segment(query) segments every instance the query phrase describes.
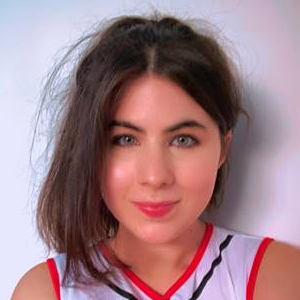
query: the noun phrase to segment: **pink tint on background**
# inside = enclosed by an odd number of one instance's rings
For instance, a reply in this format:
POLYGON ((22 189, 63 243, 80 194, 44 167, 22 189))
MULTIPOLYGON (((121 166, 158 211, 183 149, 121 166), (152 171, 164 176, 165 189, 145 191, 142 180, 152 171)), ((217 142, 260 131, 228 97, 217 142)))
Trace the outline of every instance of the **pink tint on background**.
POLYGON ((299 128, 300 104, 300 37, 300 1, 279 1, 275 6, 274 1, 261 1, 259 10, 256 1, 248 1, 247 13, 241 15, 247 25, 249 31, 248 34, 255 36, 261 52, 261 63, 263 67, 260 71, 260 75, 264 85, 269 89, 276 99, 270 101, 270 105, 277 105, 280 110, 282 123, 282 128, 285 128, 285 145, 279 145, 284 148, 284 153, 281 158, 285 160, 294 156, 296 148, 300 154, 300 135, 299 131, 294 131, 293 128, 299 128))
POLYGON ((300 26, 300 3, 295 1, 279 2, 269 1, 230 1, 236 4, 226 15, 235 14, 234 20, 229 20, 232 26, 236 27, 229 38, 234 37, 233 42, 241 56, 241 62, 245 82, 249 89, 248 98, 250 110, 254 119, 248 136, 239 136, 236 140, 245 144, 236 143, 234 151, 241 157, 232 167, 224 203, 219 212, 213 215, 212 221, 233 229, 243 228, 246 232, 263 235, 276 231, 276 239, 300 245, 300 237, 298 231, 300 221, 296 213, 300 208, 299 197, 300 191, 297 182, 299 177, 300 163, 299 157, 300 149, 300 38, 299 30, 300 26))
MULTIPOLYGON (((300 94, 299 84, 300 50, 300 40, 299 27, 297 28, 290 26, 291 12, 295 15, 295 10, 300 7, 299 2, 295 7, 289 6, 288 9, 282 9, 283 7, 287 8, 287 4, 280 2, 280 5, 275 5, 273 1, 263 1, 259 2, 259 9, 256 1, 244 2, 244 8, 243 13, 238 16, 243 20, 246 30, 245 34, 253 36, 256 44, 253 50, 259 49, 261 62, 260 63, 263 68, 259 71, 264 80, 264 85, 266 85, 272 90, 290 100, 289 105, 282 108, 287 109, 289 113, 297 111, 300 112, 300 102, 299 98, 300 94)), ((298 9, 298 20, 300 20, 300 9, 298 9)))

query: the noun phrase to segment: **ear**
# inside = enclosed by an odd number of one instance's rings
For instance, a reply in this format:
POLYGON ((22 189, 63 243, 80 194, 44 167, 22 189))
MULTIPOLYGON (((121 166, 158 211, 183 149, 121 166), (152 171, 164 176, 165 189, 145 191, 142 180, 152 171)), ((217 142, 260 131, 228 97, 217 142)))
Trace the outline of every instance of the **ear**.
POLYGON ((226 160, 228 152, 233 136, 232 129, 230 129, 223 138, 223 140, 221 144, 221 153, 220 157, 219 164, 218 168, 220 168, 226 160))

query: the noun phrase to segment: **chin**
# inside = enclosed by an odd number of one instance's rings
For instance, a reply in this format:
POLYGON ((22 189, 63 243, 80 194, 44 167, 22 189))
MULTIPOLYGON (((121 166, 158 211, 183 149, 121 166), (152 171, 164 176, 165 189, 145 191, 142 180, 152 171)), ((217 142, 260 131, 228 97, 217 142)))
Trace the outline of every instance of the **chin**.
POLYGON ((175 238, 174 234, 169 228, 165 230, 162 229, 161 226, 155 226, 151 226, 151 228, 149 228, 141 227, 141 230, 135 234, 136 238, 137 238, 145 243, 156 245, 163 244, 168 242, 175 238))

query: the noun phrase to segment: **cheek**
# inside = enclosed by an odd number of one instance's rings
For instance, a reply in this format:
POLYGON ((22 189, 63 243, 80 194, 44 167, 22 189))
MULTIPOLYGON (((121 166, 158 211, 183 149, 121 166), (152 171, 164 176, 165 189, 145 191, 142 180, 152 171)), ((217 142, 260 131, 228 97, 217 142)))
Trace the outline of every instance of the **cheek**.
POLYGON ((192 160, 188 161, 180 167, 181 171, 177 173, 178 181, 182 186, 182 190, 187 193, 188 198, 201 199, 201 202, 208 202, 212 195, 213 191, 218 170, 219 159, 219 155, 218 151, 212 151, 210 152, 201 154, 192 160))
MULTIPOLYGON (((218 146, 210 146, 198 152, 174 158, 172 165, 172 171, 175 179, 174 186, 169 188, 176 190, 181 197, 188 199, 198 200, 201 205, 207 203, 210 199, 213 191, 218 169, 219 157, 219 151, 218 146)), ((138 167, 137 155, 123 157, 125 156, 115 155, 107 160, 107 167, 104 173, 104 183, 102 187, 102 195, 107 206, 112 213, 117 212, 120 206, 126 205, 127 199, 137 187, 135 185, 138 179, 138 174, 137 165, 138 167)))
POLYGON ((130 161, 126 161, 122 160, 122 161, 116 159, 112 160, 113 159, 108 159, 106 169, 104 173, 104 181, 102 187, 102 195, 104 199, 106 204, 110 210, 114 210, 116 199, 121 198, 119 199, 124 199, 128 191, 128 188, 131 186, 134 176, 132 164, 130 161))
POLYGON ((193 192, 196 196, 202 195, 204 196, 210 194, 213 190, 216 177, 217 173, 217 168, 214 163, 213 165, 208 163, 204 164, 203 163, 199 164, 198 166, 196 162, 184 173, 183 173, 181 182, 187 187, 187 190, 193 192))

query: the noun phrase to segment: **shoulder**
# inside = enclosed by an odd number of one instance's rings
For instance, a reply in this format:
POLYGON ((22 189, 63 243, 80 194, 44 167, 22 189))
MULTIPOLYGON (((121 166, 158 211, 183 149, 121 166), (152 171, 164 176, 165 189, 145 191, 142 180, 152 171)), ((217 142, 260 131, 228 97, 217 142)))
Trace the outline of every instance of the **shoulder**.
POLYGON ((277 300, 286 299, 293 300, 300 299, 300 286, 299 282, 300 274, 300 249, 285 243, 275 241, 270 243, 263 256, 257 277, 253 300, 268 299, 277 300))
POLYGON ((11 300, 25 300, 29 299, 34 300, 55 300, 57 299, 53 288, 49 271, 46 262, 44 262, 39 264, 32 268, 26 273, 23 276, 19 281, 13 292, 11 300))

